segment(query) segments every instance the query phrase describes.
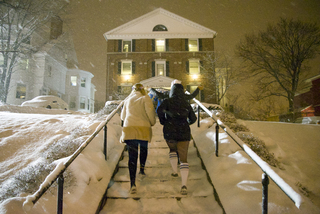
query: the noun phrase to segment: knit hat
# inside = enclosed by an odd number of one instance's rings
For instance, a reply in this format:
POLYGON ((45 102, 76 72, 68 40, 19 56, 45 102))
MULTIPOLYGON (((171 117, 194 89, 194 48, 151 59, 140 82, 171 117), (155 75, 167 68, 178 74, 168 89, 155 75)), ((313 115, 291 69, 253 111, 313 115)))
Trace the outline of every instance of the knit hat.
POLYGON ((181 81, 180 81, 176 79, 171 82, 171 87, 175 84, 181 84, 181 81))

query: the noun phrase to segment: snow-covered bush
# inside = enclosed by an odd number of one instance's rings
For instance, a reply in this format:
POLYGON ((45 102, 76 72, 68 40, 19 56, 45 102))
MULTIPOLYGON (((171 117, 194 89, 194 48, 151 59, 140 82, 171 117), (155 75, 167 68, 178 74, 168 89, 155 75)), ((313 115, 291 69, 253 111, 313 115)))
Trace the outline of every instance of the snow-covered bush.
POLYGON ((33 164, 31 164, 17 173, 15 174, 9 179, 4 182, 0 185, 0 201, 1 201, 8 198, 18 196, 21 192, 28 193, 33 193, 34 190, 37 189, 49 173, 54 169, 55 165, 53 164, 49 164, 46 162, 40 161, 33 164))
POLYGON ((232 130, 236 133, 239 132, 247 132, 250 130, 245 126, 237 123, 237 119, 235 117, 232 113, 222 112, 219 116, 220 120, 232 130))
POLYGON ((115 101, 107 101, 104 107, 104 108, 101 109, 96 115, 95 119, 97 120, 103 117, 104 117, 109 114, 115 109, 116 109, 121 102, 122 102, 122 100, 119 100, 115 101))
POLYGON ((270 165, 272 166, 281 168, 279 164, 279 162, 275 157, 273 153, 270 153, 266 147, 265 143, 263 141, 256 137, 251 134, 246 133, 236 132, 237 136, 253 150, 259 157, 270 165))
MULTIPOLYGON (((43 153, 41 158, 19 171, 15 174, 9 179, 4 182, 0 185, 0 201, 7 199, 7 198, 19 196, 20 193, 32 193, 38 189, 41 184, 50 173, 56 166, 54 162, 56 160, 67 157, 73 154, 78 148, 86 139, 90 131, 89 129, 83 127, 79 127, 74 129, 70 134, 56 141, 49 146, 43 153)), ((74 182, 74 177, 71 172, 67 169, 64 174, 65 182, 64 186, 72 186, 74 182)), ((54 183, 50 189, 50 191, 56 191, 56 183, 54 183)))
POLYGON ((250 133, 247 132, 251 131, 245 126, 237 123, 237 120, 233 114, 231 113, 222 112, 219 117, 222 122, 226 125, 245 143, 262 159, 270 165, 272 166, 281 168, 279 164, 279 161, 275 158, 274 154, 269 152, 264 142, 260 139, 254 136, 250 133))

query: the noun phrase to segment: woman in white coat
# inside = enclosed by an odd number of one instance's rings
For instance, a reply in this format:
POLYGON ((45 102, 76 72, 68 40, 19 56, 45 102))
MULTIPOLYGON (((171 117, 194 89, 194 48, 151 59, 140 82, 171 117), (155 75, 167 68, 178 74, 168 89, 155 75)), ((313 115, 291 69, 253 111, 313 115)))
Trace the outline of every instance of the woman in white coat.
POLYGON ((129 155, 129 160, 128 162, 130 178, 130 185, 131 183, 130 193, 132 194, 136 193, 136 185, 135 183, 137 167, 138 149, 140 144, 140 170, 139 174, 146 175, 144 170, 148 152, 148 144, 151 140, 152 134, 152 127, 156 122, 156 116, 153 105, 152 101, 145 91, 143 85, 138 83, 132 87, 133 90, 125 102, 121 114, 121 120, 123 120, 123 129, 122 131, 121 142, 126 142, 129 155))

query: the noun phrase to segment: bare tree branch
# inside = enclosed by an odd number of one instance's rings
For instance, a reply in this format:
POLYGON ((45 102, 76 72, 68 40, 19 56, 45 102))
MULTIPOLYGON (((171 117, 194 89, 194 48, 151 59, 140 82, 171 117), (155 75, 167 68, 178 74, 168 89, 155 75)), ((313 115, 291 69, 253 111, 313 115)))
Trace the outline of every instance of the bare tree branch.
POLYGON ((256 35, 254 34, 246 35, 244 39, 237 46, 236 51, 237 55, 243 59, 245 66, 243 69, 249 75, 260 77, 258 84, 262 84, 260 88, 262 91, 258 97, 260 98, 272 96, 284 96, 287 98, 289 105, 289 111, 293 111, 293 102, 294 96, 298 88, 301 75, 301 73, 309 72, 306 65, 307 60, 312 59, 319 53, 320 47, 320 28, 314 23, 304 23, 298 20, 297 21, 281 18, 277 25, 269 24, 266 30, 260 32, 256 35))
POLYGON ((13 73, 19 59, 25 58, 32 53, 37 50, 36 47, 26 43, 32 34, 49 22, 55 17, 61 13, 63 9, 67 4, 67 2, 63 0, 1 0, 0 3, 0 46, 0 56, 3 60, 2 70, 0 82, 0 101, 6 102, 8 92, 12 73, 13 73))

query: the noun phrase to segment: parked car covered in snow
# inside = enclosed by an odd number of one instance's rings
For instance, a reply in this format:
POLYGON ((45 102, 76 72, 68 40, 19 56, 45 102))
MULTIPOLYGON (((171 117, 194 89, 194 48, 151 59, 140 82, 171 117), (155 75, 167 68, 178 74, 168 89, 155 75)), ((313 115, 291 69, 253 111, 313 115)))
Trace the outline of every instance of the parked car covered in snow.
POLYGON ((296 119, 295 122, 295 123, 310 124, 320 124, 320 116, 312 116, 308 117, 301 117, 296 119))
POLYGON ((50 95, 47 95, 43 96, 38 96, 32 99, 33 100, 26 101, 21 104, 21 106, 25 106, 38 107, 50 109, 61 109, 68 110, 68 104, 60 98, 56 96, 50 95))

